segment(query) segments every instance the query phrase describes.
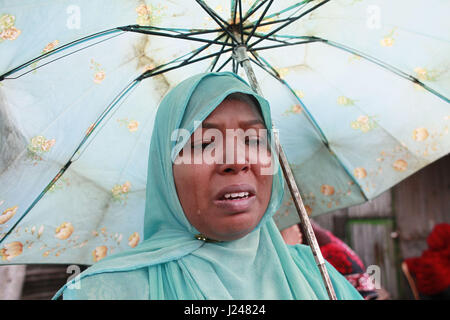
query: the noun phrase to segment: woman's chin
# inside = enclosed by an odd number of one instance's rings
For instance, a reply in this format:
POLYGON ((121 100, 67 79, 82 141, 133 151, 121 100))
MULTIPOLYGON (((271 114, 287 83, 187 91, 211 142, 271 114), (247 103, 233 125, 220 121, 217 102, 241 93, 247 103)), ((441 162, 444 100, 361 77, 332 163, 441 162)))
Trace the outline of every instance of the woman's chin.
POLYGON ((255 220, 254 214, 250 213, 241 213, 231 216, 227 217, 223 223, 220 223, 220 228, 218 228, 209 232, 210 236, 205 234, 208 238, 221 241, 230 241, 237 240, 244 237, 255 229, 258 224, 260 219, 255 220))

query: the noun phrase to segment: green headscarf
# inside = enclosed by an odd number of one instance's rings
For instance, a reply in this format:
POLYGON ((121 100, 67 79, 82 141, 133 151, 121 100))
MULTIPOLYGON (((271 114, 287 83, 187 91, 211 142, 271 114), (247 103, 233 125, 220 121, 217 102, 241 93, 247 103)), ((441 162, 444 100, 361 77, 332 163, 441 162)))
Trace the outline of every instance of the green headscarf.
MULTIPOLYGON (((310 249, 306 246, 286 246, 272 218, 283 198, 283 179, 281 169, 273 177, 271 198, 265 214, 258 225, 251 233, 237 240, 224 242, 208 242, 196 239, 195 235, 199 233, 189 222, 185 216, 178 198, 173 177, 172 164, 177 153, 176 142, 171 138, 174 130, 182 128, 194 133, 196 121, 203 121, 229 94, 237 92, 252 95, 259 103, 267 130, 271 132, 270 108, 268 102, 254 92, 242 78, 230 72, 200 74, 183 81, 165 96, 159 107, 151 140, 148 170, 144 227, 144 241, 135 248, 102 259, 58 291, 54 299, 63 293, 65 299, 328 299, 327 294, 310 249)), ((359 293, 331 266, 327 265, 338 299, 361 299, 359 293)))

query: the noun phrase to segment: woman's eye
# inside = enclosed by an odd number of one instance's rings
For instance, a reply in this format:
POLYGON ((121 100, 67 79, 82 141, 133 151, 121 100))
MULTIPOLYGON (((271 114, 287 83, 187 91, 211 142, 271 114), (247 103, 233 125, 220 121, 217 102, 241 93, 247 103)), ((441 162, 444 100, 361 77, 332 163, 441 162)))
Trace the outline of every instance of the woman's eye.
POLYGON ((204 142, 200 143, 192 144, 192 149, 200 149, 204 150, 206 147, 212 143, 214 142, 212 141, 208 141, 210 142, 204 142))
POLYGON ((259 145, 262 141, 262 139, 260 137, 256 136, 252 137, 246 137, 245 139, 245 143, 249 145, 259 145))

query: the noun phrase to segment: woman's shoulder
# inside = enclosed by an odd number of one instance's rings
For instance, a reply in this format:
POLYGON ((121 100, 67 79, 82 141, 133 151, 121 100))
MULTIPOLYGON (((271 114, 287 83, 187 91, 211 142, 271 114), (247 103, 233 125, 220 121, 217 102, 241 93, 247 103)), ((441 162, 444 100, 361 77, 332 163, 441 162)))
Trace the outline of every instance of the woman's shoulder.
POLYGON ((292 257, 296 263, 300 263, 306 266, 311 266, 316 264, 311 248, 307 245, 299 244, 295 244, 297 245, 287 245, 287 246, 292 257))
MULTIPOLYGON (((323 282, 322 277, 310 247, 306 245, 296 244, 298 245, 288 245, 289 251, 294 261, 297 266, 305 276, 308 281, 313 287, 325 289, 323 282)), ((339 300, 347 299, 350 300, 358 300, 362 299, 361 295, 358 292, 345 278, 342 274, 341 274, 329 263, 325 259, 325 265, 337 296, 339 300)))
POLYGON ((147 270, 144 268, 133 270, 104 272, 100 273, 90 273, 90 267, 77 277, 74 278, 63 287, 57 294, 62 295, 64 300, 104 300, 141 299, 148 296, 148 280, 147 270))
POLYGON ((308 245, 298 244, 294 245, 287 245, 292 258, 295 263, 304 274, 311 278, 315 278, 320 277, 320 273, 318 267, 311 249, 308 245))

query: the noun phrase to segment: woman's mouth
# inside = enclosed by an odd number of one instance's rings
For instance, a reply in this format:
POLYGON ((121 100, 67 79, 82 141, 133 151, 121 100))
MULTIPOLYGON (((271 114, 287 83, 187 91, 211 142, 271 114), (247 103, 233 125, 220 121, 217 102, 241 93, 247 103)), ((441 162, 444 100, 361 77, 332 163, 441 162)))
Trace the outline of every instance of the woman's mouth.
POLYGON ((238 193, 228 193, 223 196, 220 200, 237 200, 241 199, 248 198, 250 194, 248 193, 250 192, 242 192, 238 193))
POLYGON ((218 195, 214 201, 215 205, 225 210, 230 214, 241 213, 249 210, 253 204, 256 199, 256 194, 255 190, 251 185, 233 185, 223 188, 218 194, 218 195))

